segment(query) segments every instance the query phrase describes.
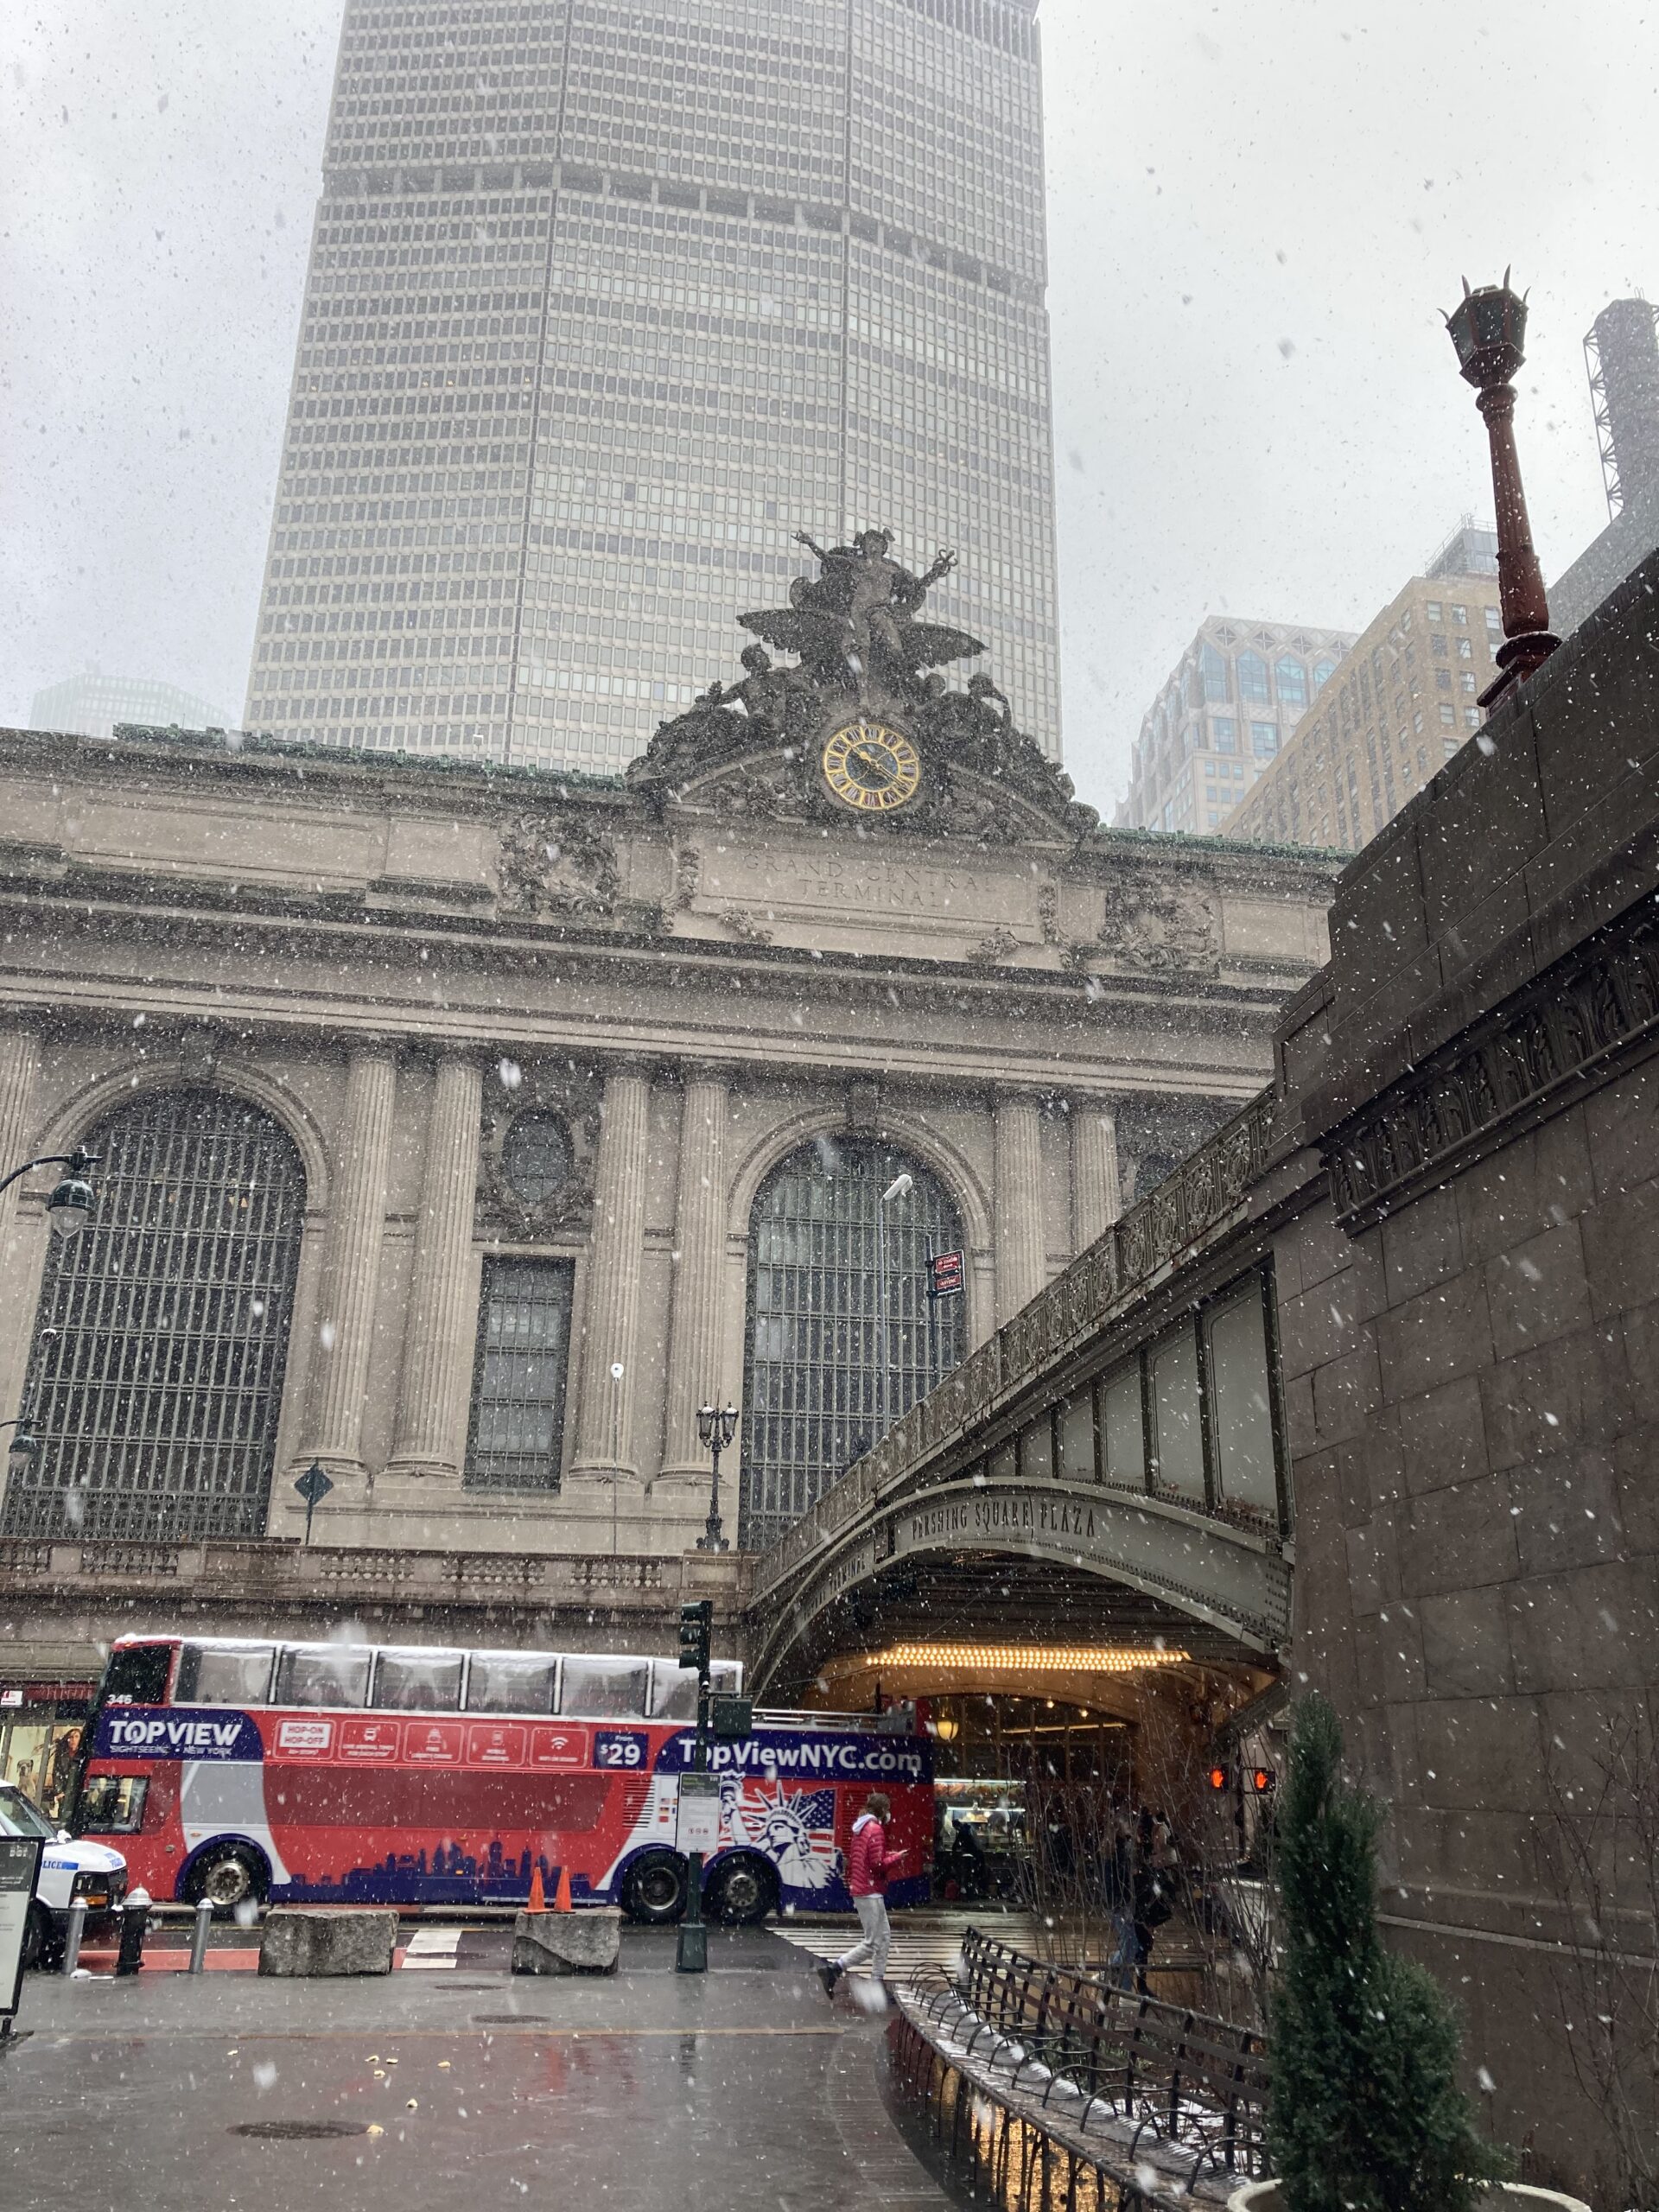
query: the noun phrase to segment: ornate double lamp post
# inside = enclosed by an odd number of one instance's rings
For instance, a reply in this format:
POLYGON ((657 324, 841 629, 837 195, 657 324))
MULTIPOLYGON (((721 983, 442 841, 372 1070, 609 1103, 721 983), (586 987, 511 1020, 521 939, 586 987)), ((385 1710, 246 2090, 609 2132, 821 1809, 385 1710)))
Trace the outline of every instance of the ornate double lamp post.
POLYGON ((1502 285, 1471 289, 1465 278, 1463 301, 1446 320, 1464 378, 1478 389, 1477 404, 1488 426, 1495 498, 1501 607, 1505 641, 1495 654, 1501 674, 1481 696, 1481 705, 1489 707, 1516 683, 1523 682, 1549 657, 1560 642, 1548 630, 1548 609, 1541 571, 1533 543, 1512 423, 1516 398, 1512 379, 1524 360, 1527 300, 1511 290, 1507 269, 1502 285))
POLYGON ((699 1441, 712 1455, 711 1502, 703 1535, 697 1539, 696 1548, 708 1552, 727 1552, 730 1547, 722 1532, 720 1508, 720 1456, 733 1442, 741 1417, 737 1409, 728 1402, 723 1409, 707 1403, 697 1411, 699 1441))

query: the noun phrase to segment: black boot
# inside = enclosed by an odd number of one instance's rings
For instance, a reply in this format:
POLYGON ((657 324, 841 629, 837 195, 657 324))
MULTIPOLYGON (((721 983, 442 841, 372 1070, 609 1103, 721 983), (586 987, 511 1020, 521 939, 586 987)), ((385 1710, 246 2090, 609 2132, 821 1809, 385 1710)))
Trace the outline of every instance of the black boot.
POLYGON ((833 1997, 837 1984, 845 1970, 838 1964, 833 1961, 823 1961, 817 1966, 817 1973, 828 1996, 833 1997))

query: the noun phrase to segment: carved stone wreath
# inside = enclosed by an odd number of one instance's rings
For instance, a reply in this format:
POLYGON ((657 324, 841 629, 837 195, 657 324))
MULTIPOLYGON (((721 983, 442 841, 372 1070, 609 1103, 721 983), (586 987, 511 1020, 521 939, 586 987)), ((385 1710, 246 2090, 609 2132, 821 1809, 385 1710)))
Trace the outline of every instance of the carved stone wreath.
POLYGON ((500 838, 499 894, 502 912, 538 919, 582 912, 609 913, 614 907, 620 886, 613 841, 575 809, 567 812, 542 811, 521 813, 504 825, 500 838))
POLYGON ((600 1085, 596 1078, 562 1063, 521 1067, 516 1087, 509 1090, 493 1080, 487 1084, 480 1152, 478 1205, 479 1224, 515 1241, 532 1242, 591 1221, 598 1141, 600 1085), (572 1168, 563 1185, 541 1201, 528 1201, 513 1188, 503 1163, 503 1152, 514 1125, 529 1114, 552 1114, 560 1118, 569 1142, 572 1168))
POLYGON ((1122 968, 1152 974, 1215 975, 1219 966, 1218 930, 1213 898, 1194 882, 1166 884, 1133 878, 1108 884, 1104 895, 1104 916, 1097 934, 1111 959, 1122 968))

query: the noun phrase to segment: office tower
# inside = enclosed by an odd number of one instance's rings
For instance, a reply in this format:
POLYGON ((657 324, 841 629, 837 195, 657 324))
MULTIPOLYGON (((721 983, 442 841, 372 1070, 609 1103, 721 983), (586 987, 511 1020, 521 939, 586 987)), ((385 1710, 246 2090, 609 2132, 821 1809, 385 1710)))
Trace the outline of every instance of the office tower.
POLYGON ((1637 297, 1610 302, 1584 340, 1592 400, 1609 510, 1609 523, 1548 592, 1551 628, 1564 637, 1580 625, 1659 543, 1659 322, 1653 302, 1637 297))
POLYGON ((1495 650, 1502 642, 1495 533, 1464 522, 1419 576, 1412 578, 1359 637, 1339 671, 1224 829, 1228 838, 1355 851, 1370 841, 1471 736, 1483 718, 1478 698, 1496 677, 1495 650))
POLYGON ((793 531, 844 539, 861 524, 889 525, 912 566, 946 543, 963 556, 929 611, 985 640, 1019 721, 1057 755, 1059 740, 1037 0, 347 0, 247 708, 249 726, 314 741, 614 772, 735 658, 737 611, 775 604, 804 563, 793 531))
POLYGON ((30 711, 30 726, 35 729, 105 737, 121 723, 203 728, 232 727, 232 718, 200 698, 175 686, 130 677, 108 676, 92 671, 47 688, 35 695, 30 711))
POLYGON ((1352 633, 1218 617, 1206 619, 1149 709, 1133 752, 1131 785, 1116 816, 1116 825, 1209 834, 1224 823, 1265 770, 1353 643, 1352 633))

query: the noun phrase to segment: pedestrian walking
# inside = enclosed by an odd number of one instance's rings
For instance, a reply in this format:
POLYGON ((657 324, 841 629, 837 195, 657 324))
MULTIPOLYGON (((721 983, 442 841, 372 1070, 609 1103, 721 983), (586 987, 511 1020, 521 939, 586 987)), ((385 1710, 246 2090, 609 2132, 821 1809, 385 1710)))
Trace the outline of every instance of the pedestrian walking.
POLYGON ((855 1824, 847 1859, 847 1881, 861 1924, 861 1940, 836 1960, 823 1963, 817 1970, 827 1993, 832 1995, 840 1979, 849 1967, 869 1961, 877 1986, 887 1995, 886 1975, 891 1938, 885 1893, 889 1874, 906 1855, 887 1850, 886 1824, 891 1815, 891 1803, 885 1792, 870 1793, 855 1824))

